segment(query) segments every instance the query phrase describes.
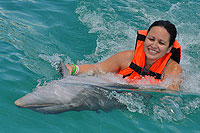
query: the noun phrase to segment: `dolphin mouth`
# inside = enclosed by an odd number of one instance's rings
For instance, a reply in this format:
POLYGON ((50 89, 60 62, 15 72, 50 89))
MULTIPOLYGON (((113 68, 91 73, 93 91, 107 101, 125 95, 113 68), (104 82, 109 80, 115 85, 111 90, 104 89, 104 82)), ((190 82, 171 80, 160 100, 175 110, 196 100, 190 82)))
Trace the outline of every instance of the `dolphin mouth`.
POLYGON ((53 106, 56 104, 52 103, 38 104, 22 104, 24 103, 20 101, 22 100, 20 99, 16 100, 14 103, 17 107, 24 108, 34 108, 47 107, 53 106))
POLYGON ((50 103, 42 103, 44 104, 32 103, 33 104, 22 103, 24 102, 20 100, 22 99, 19 99, 14 102, 14 103, 17 107, 24 108, 28 108, 34 111, 46 114, 54 114, 61 113, 65 111, 64 108, 59 110, 57 107, 58 106, 63 106, 62 104, 50 103))

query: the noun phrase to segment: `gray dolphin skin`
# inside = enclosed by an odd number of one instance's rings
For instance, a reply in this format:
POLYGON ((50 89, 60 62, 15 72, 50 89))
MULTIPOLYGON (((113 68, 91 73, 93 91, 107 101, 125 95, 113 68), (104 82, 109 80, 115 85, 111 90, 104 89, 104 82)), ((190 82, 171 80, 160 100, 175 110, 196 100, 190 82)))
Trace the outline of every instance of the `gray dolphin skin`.
POLYGON ((106 83, 106 82, 96 77, 92 76, 71 76, 66 68, 62 62, 61 64, 61 71, 63 78, 64 79, 58 80, 54 80, 42 86, 37 86, 34 91, 15 101, 15 105, 19 107, 25 108, 29 108, 35 111, 37 111, 43 113, 59 113, 67 111, 71 111, 92 110, 107 110, 119 108, 123 108, 125 106, 124 105, 118 102, 117 99, 108 96, 109 92, 108 90, 102 89, 104 87, 97 86, 101 83, 106 83))
MULTIPOLYGON (((115 97, 110 96, 111 92, 115 91, 119 93, 123 93, 125 89, 140 89, 140 86, 114 83, 108 83, 107 80, 98 77, 92 76, 71 76, 63 63, 61 63, 60 68, 63 79, 57 80, 53 80, 46 84, 42 86, 37 86, 32 93, 29 93, 23 97, 15 101, 15 105, 22 108, 28 108, 38 112, 45 113, 55 114, 56 113, 61 113, 67 111, 75 111, 90 110, 94 111, 101 110, 107 111, 105 110, 122 109, 127 107, 118 101, 115 97)), ((145 95, 146 98, 151 98, 151 95, 147 94, 149 95, 145 95)))

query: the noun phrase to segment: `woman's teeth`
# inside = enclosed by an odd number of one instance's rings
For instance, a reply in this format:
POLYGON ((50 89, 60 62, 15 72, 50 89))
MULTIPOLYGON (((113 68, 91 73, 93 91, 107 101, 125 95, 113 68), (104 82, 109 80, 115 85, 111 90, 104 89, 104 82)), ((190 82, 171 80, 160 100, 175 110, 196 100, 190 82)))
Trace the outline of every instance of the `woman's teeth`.
POLYGON ((150 49, 148 50, 152 53, 158 53, 156 51, 150 49))

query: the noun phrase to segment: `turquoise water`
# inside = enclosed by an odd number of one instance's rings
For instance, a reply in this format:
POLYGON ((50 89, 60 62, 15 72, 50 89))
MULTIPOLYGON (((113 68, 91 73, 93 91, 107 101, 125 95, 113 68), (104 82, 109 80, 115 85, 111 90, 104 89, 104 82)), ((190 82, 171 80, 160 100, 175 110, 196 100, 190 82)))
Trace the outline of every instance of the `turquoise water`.
POLYGON ((0 132, 5 133, 12 132, 49 132, 114 132, 200 132, 200 96, 198 95, 200 92, 200 45, 200 22, 200 1, 196 0, 171 0, 167 1, 161 0, 156 1, 150 0, 103 0, 99 1, 85 0, 59 0, 55 1, 49 0, 0 0, 0 108, 0 132), (27 109, 22 109, 17 107, 13 104, 15 100, 31 92, 40 82, 51 81, 61 77, 56 71, 52 62, 55 60, 61 59, 68 63, 96 63, 104 60, 117 52, 134 48, 135 44, 136 31, 140 29, 147 29, 152 22, 160 19, 165 19, 169 20, 176 25, 179 33, 177 39, 182 46, 182 58, 181 63, 184 73, 184 79, 181 86, 182 91, 190 93, 196 93, 197 95, 189 95, 167 96, 159 95, 150 102, 150 108, 143 108, 142 104, 131 106, 126 111, 116 110, 109 112, 82 111, 78 112, 72 111, 54 115, 43 114, 27 109))

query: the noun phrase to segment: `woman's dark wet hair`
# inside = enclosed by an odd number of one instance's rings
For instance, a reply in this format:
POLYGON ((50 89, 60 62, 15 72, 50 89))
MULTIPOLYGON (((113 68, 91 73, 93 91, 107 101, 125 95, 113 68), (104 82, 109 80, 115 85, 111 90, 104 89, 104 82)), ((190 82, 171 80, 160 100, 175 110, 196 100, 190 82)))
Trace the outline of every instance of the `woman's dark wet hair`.
POLYGON ((174 42, 177 35, 177 31, 175 25, 170 22, 171 21, 165 20, 167 21, 163 20, 158 20, 160 21, 156 21, 149 27, 148 32, 150 31, 152 27, 157 26, 158 26, 162 27, 166 29, 170 35, 170 40, 169 47, 173 45, 174 42))

